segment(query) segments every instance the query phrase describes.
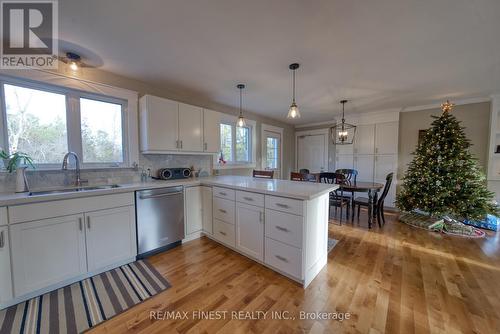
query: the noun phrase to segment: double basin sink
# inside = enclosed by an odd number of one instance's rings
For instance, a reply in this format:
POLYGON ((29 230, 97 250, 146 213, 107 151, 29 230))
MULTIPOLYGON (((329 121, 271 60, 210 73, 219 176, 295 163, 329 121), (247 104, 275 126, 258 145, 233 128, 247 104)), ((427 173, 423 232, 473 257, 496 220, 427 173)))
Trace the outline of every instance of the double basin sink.
POLYGON ((29 192, 29 196, 37 196, 53 194, 57 194, 70 193, 81 192, 97 190, 101 190, 118 188, 121 186, 117 184, 113 184, 111 185, 93 186, 85 187, 71 188, 57 189, 41 191, 37 191, 29 192))

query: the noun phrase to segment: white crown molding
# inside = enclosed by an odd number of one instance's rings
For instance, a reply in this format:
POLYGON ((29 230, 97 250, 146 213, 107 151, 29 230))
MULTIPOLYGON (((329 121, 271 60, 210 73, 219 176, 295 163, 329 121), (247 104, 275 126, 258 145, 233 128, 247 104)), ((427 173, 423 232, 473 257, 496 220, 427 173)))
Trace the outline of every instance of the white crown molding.
MULTIPOLYGON (((490 102, 492 98, 492 96, 488 96, 490 97, 482 97, 465 99, 457 100, 452 100, 453 105, 464 105, 478 103, 490 102)), ((441 107, 441 103, 436 103, 434 104, 423 105, 417 106, 405 107, 400 111, 403 112, 419 111, 423 110, 436 109, 441 107)))
MULTIPOLYGON (((346 115, 346 119, 350 122, 359 123, 359 122, 366 123, 370 123, 370 120, 379 120, 376 122, 384 122, 384 119, 388 119, 385 121, 390 121, 399 119, 399 112, 402 110, 398 108, 393 108, 395 109, 390 109, 377 111, 365 112, 351 113, 346 115)), ((295 125, 295 128, 298 129, 310 127, 323 126, 332 126, 341 120, 336 117, 333 120, 321 122, 311 123, 305 124, 295 125)))

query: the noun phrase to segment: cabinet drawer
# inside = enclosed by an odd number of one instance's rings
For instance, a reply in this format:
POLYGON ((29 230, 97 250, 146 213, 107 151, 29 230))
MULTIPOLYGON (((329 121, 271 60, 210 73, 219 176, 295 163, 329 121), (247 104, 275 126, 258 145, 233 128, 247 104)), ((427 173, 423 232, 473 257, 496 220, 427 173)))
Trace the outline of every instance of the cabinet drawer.
POLYGON ((298 279, 302 279, 302 250, 298 248, 282 243, 266 237, 265 240, 265 263, 290 275, 298 279))
POLYGON ((235 224, 235 202, 230 200, 214 197, 213 206, 213 216, 217 219, 230 224, 235 224))
POLYGON ((231 200, 235 201, 235 191, 231 189, 217 187, 213 187, 213 195, 217 197, 231 200))
POLYGON ((7 217, 7 209, 4 207, 0 207, 0 226, 3 226, 8 224, 7 217))
POLYGON ((288 198, 273 196, 266 196, 266 209, 271 209, 289 213, 297 215, 303 215, 303 201, 288 198))
POLYGON ((262 207, 264 206, 264 195, 250 192, 240 191, 236 191, 236 201, 239 202, 262 207))
POLYGON ((229 224, 219 220, 215 219, 214 222, 214 231, 213 236, 219 241, 229 246, 234 247, 235 247, 235 225, 229 224))
POLYGON ((295 247, 302 248, 303 217, 267 209, 266 208, 265 216, 266 214, 265 233, 266 237, 268 237, 295 247))

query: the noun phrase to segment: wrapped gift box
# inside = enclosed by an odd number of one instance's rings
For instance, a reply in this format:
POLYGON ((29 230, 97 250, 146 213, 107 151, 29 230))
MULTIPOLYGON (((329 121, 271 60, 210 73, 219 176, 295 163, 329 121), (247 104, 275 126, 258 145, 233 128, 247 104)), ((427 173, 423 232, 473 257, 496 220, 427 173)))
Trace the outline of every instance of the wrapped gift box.
POLYGON ((465 220, 464 222, 465 224, 480 228, 487 229, 495 231, 499 231, 500 229, 500 218, 493 215, 488 214, 484 220, 480 221, 473 221, 465 220))

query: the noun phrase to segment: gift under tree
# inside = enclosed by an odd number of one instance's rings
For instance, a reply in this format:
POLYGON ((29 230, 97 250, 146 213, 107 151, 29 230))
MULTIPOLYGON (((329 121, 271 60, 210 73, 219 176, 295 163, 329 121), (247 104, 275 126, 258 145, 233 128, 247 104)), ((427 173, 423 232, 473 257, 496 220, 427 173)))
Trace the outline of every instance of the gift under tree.
POLYGON ((404 176, 402 187, 397 197, 397 205, 400 210, 408 212, 418 209, 438 218, 448 215, 458 219, 483 219, 487 213, 498 213, 493 201, 494 194, 487 189, 485 176, 476 160, 469 151, 471 145, 457 119, 452 113, 452 104, 447 102, 442 105, 442 114, 438 116, 431 116, 435 119, 414 153, 415 156, 404 176))

